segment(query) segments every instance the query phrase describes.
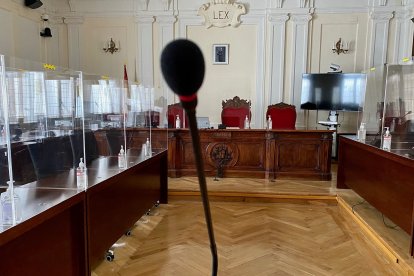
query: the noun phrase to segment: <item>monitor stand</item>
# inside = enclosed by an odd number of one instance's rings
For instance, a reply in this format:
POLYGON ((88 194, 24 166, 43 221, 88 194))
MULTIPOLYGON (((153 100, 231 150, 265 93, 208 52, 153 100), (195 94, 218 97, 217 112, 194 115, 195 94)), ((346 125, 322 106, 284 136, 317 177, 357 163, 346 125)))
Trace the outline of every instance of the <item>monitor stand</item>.
POLYGON ((328 121, 318 121, 318 123, 324 126, 328 127, 328 130, 333 130, 332 149, 332 157, 336 158, 337 157, 336 148, 337 138, 336 140, 337 134, 337 129, 340 125, 338 122, 338 115, 339 115, 337 111, 329 111, 328 121))

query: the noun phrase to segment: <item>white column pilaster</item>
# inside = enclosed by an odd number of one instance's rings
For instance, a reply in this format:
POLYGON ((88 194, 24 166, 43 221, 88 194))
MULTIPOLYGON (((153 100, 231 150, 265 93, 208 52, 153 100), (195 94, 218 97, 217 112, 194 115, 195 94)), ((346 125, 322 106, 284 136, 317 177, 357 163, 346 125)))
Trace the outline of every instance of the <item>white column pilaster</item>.
POLYGON ((301 88, 302 78, 302 74, 306 72, 307 67, 308 53, 309 22, 312 18, 312 14, 294 14, 290 17, 293 24, 292 29, 293 39, 292 37, 293 49, 291 59, 292 68, 291 75, 291 88, 292 86, 291 95, 291 103, 298 107, 300 106, 301 88))
POLYGON ((412 33, 410 30, 410 24, 412 24, 411 19, 410 21, 411 15, 409 12, 404 10, 405 11, 399 11, 395 12, 395 29, 393 38, 394 42, 394 50, 392 56, 392 60, 389 62, 396 64, 401 63, 404 58, 410 58, 412 54, 411 49, 410 51, 410 46, 412 42, 412 33))
MULTIPOLYGON (((157 16, 156 19, 157 22, 159 27, 158 47, 159 51, 158 56, 161 56, 162 51, 166 45, 174 39, 174 24, 177 20, 176 16, 169 15, 167 16, 157 16)), ((161 85, 160 89, 162 90, 162 94, 167 96, 167 100, 168 104, 175 103, 175 99, 174 95, 165 82, 163 78, 162 77, 160 86, 161 85)))
POLYGON ((80 27, 82 23, 83 25, 84 19, 85 18, 78 16, 74 17, 65 17, 64 22, 67 26, 68 30, 68 55, 69 65, 68 63, 69 68, 73 69, 74 70, 81 70, 80 65, 80 27))
POLYGON ((286 21, 290 18, 286 15, 282 14, 269 14, 268 19, 270 23, 269 36, 270 34, 269 43, 269 54, 271 59, 270 72, 270 81, 269 102, 267 105, 278 103, 283 101, 284 83, 285 59, 286 27, 286 21))
POLYGON ((392 12, 386 11, 373 11, 370 15, 372 27, 371 32, 371 40, 369 44, 370 45, 369 67, 373 67, 382 65, 387 62, 388 39, 389 31, 389 24, 390 20, 393 16, 392 12))
POLYGON ((153 50, 153 30, 154 16, 150 15, 137 15, 135 21, 137 24, 137 50, 136 48, 137 56, 136 67, 136 72, 138 72, 138 81, 145 86, 154 86, 154 76, 153 59, 154 55, 153 50))

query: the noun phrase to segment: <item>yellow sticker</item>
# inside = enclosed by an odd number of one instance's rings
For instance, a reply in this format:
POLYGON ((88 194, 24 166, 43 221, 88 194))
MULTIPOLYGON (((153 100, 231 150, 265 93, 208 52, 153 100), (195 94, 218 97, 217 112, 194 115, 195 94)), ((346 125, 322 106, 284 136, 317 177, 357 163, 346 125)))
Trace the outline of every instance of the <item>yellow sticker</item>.
POLYGON ((103 75, 100 77, 104 80, 109 80, 109 77, 104 75, 103 75))
POLYGON ((44 63, 43 66, 44 69, 49 70, 56 70, 56 66, 51 64, 48 64, 44 63))
POLYGON ((370 71, 375 71, 376 69, 377 68, 374 67, 370 68, 370 71))
POLYGON ((403 58, 403 62, 407 62, 410 61, 410 58, 403 58))

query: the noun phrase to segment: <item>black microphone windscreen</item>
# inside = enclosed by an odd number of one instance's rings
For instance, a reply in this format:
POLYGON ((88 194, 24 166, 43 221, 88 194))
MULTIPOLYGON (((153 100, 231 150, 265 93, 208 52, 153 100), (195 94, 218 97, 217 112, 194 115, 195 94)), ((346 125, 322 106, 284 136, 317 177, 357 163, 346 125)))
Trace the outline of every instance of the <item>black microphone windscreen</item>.
POLYGON ((165 80, 170 88, 177 94, 181 96, 190 96, 196 93, 201 86, 204 78, 205 68, 204 58, 200 49, 196 44, 188 40, 183 39, 179 39, 169 43, 164 49, 161 55, 161 69, 165 80))

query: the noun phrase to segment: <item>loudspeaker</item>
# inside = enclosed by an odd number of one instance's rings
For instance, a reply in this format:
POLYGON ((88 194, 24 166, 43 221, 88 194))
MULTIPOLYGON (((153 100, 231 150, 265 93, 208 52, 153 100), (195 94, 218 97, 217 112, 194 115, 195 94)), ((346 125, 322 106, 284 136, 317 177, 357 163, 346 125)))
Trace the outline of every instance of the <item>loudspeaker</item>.
POLYGON ((35 9, 40 7, 44 4, 39 0, 25 0, 25 6, 29 7, 33 9, 35 9))
POLYGON ((51 30, 50 28, 46 27, 43 32, 40 32, 40 36, 45 37, 52 37, 51 30))

